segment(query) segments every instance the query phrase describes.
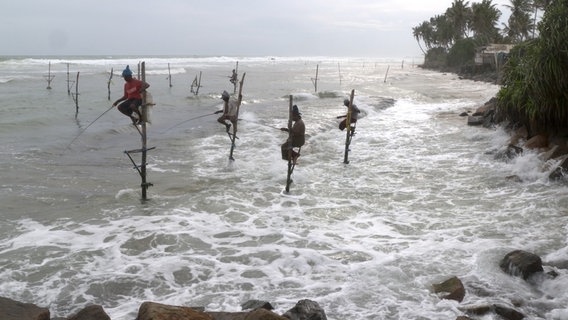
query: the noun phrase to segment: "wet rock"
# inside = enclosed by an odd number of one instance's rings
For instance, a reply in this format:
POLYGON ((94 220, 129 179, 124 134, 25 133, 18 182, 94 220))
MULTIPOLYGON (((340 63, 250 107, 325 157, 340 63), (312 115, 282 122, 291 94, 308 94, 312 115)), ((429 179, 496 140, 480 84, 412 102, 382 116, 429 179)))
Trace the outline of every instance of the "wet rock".
POLYGON ((188 320, 216 320, 212 316, 203 312, 194 310, 194 309, 188 307, 174 306, 167 305, 151 302, 144 302, 140 307, 136 320, 177 320, 181 319, 188 320))
POLYGON ((0 297, 0 309, 2 312, 2 320, 50 320, 50 313, 48 309, 39 307, 33 304, 20 302, 9 299, 8 298, 0 297))
POLYGON ((494 305, 494 309, 495 313, 508 320, 520 320, 524 318, 525 316, 521 313, 513 309, 507 307, 496 305, 494 305))
POLYGON ((453 277, 443 282, 438 284, 433 284, 434 292, 438 294, 439 293, 449 293, 446 295, 442 295, 442 299, 454 300, 460 302, 464 299, 465 293, 465 289, 461 280, 456 277, 453 277))
POLYGON ((484 122, 484 117, 482 116, 477 116, 471 115, 473 116, 468 116, 467 120, 467 124, 471 126, 481 126, 484 122))
POLYGON ((459 309, 468 314, 477 315, 484 315, 492 311, 493 309, 494 308, 490 305, 469 305, 471 306, 466 306, 459 309))
POLYGON ((110 317, 108 315, 100 305, 90 305, 92 306, 88 306, 81 310, 76 314, 68 318, 68 320, 110 320, 110 317))
POLYGON ((267 301, 255 300, 249 300, 241 305, 242 310, 250 310, 261 309, 272 310, 274 309, 272 305, 268 302, 267 301))
POLYGON ((543 272, 542 261, 540 257, 534 254, 524 251, 520 250, 516 250, 509 253, 501 260, 500 264, 500 268, 505 272, 513 276, 521 276, 525 280, 534 274, 539 272, 543 272))
POLYGON ((249 314, 249 312, 205 312, 215 320, 243 320, 248 319, 247 317, 249 314))
POLYGON ((508 162, 510 160, 515 158, 523 153, 523 149, 514 145, 510 144, 506 147, 507 148, 497 151, 494 155, 494 159, 496 160, 508 162))
POLYGON ((548 146, 548 138, 547 136, 543 134, 539 134, 532 137, 524 144, 524 147, 528 149, 540 149, 547 148, 548 146))
POLYGON ((560 180, 564 179, 564 178, 568 172, 568 157, 565 157, 560 163, 549 175, 549 179, 554 180, 560 180))
MULTIPOLYGON (((287 320, 287 318, 278 315, 268 310, 260 308, 253 311, 248 314, 244 319, 245 320, 287 320)), ((222 320, 220 319, 214 319, 217 320, 222 320)))
POLYGON ((317 302, 308 299, 304 299, 299 301, 294 307, 283 314, 283 318, 284 317, 291 320, 328 320, 324 311, 317 302))

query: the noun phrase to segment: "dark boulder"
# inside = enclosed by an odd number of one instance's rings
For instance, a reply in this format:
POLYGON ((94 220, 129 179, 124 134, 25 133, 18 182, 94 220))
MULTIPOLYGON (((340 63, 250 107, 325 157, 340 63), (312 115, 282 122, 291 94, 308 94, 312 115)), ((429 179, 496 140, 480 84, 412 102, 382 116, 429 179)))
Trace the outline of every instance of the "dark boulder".
POLYGON ((107 313, 103 310, 102 306, 98 305, 90 305, 92 306, 88 306, 81 310, 76 314, 68 318, 68 320, 111 320, 107 313))
POLYGON ((2 312, 1 320, 50 320, 50 313, 48 309, 39 307, 33 304, 20 302, 9 299, 8 298, 0 297, 0 309, 2 312))
POLYGON ((317 302, 308 299, 304 299, 297 302, 297 303, 294 307, 283 314, 283 318, 284 317, 291 320, 328 320, 324 311, 317 302))
POLYGON ((198 311, 188 307, 174 306, 167 305, 151 302, 144 302, 140 307, 136 320, 177 320, 181 319, 188 320, 215 320, 212 316, 207 314, 203 312, 198 311))
POLYGON ((465 294, 465 288, 463 284, 460 279, 455 276, 441 283, 437 284, 433 284, 434 292, 438 294, 441 293, 448 293, 444 295, 443 294, 442 299, 454 300, 460 302, 464 300, 465 294))
POLYGON ((505 272, 511 275, 515 276, 519 276, 526 280, 531 276, 536 273, 543 272, 542 261, 540 257, 534 254, 524 251, 520 250, 516 250, 509 253, 501 260, 500 264, 500 268, 505 272))
POLYGON ((242 310, 250 310, 261 309, 272 310, 274 309, 272 305, 268 302, 267 301, 255 300, 249 300, 241 305, 242 310))

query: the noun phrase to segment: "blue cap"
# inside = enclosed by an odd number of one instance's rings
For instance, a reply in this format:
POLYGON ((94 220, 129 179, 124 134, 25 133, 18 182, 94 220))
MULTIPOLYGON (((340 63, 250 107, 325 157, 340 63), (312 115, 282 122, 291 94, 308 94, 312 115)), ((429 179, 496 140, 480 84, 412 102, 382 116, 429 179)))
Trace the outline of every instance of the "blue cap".
POLYGON ((124 77, 128 76, 132 76, 132 72, 129 67, 129 66, 128 64, 124 70, 123 69, 122 76, 124 77))

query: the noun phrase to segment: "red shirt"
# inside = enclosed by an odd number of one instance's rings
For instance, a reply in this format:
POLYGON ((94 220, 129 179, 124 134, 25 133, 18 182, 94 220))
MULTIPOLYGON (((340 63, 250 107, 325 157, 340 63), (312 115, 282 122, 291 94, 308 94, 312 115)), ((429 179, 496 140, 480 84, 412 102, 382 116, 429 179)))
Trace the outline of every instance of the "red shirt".
POLYGON ((142 88, 143 82, 139 80, 133 78, 132 80, 126 82, 124 86, 124 96, 128 99, 142 99, 140 92, 142 88))

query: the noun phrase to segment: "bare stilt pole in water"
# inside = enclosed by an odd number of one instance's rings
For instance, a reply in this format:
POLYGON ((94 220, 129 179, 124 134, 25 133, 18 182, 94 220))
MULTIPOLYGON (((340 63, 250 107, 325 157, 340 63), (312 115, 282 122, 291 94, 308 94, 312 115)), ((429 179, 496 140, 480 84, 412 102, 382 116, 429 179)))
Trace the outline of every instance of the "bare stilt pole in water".
POLYGON ((340 64, 338 61, 338 66, 339 78, 339 82, 341 86, 342 83, 342 77, 340 68, 340 64))
POLYGON ((72 84, 71 83, 72 81, 70 79, 69 67, 69 63, 67 63, 67 89, 68 95, 71 95, 70 88, 72 84))
POLYGON ((169 62, 168 65, 168 73, 169 87, 172 87, 171 75, 170 64, 169 62))
POLYGON ((387 70, 385 74, 384 83, 386 83, 387 78, 390 67, 390 66, 391 65, 387 66, 387 70))
POLYGON ((108 98, 109 102, 111 99, 111 92, 110 87, 112 82, 113 74, 113 68, 111 68, 111 70, 107 84, 108 98))
MULTIPOLYGON (((146 123, 148 119, 148 112, 147 95, 145 91, 142 94, 142 107, 141 105, 142 120, 141 129, 136 124, 135 126, 141 136, 142 148, 138 149, 125 151, 125 152, 133 164, 135 169, 137 170, 141 177, 141 182, 142 200, 147 200, 147 189, 153 184, 147 182, 146 172, 147 160, 147 151, 154 149, 156 147, 147 148, 147 140, 146 123), (141 153, 141 164, 137 165, 131 155, 133 153, 141 153)), ((145 61, 140 64, 141 81, 145 82, 145 61)))
POLYGON ((352 138, 354 134, 355 127, 351 127, 351 121, 352 109, 354 97, 354 88, 351 92, 349 105, 346 120, 346 139, 345 144, 344 159, 344 163, 347 164, 349 163, 348 156, 350 149, 350 145, 352 138))
POLYGON ((75 84, 75 92, 72 96, 75 103, 76 108, 76 112, 75 117, 77 118, 79 108, 78 101, 79 93, 78 91, 79 75, 81 73, 77 72, 77 74, 75 84))
POLYGON ((236 117, 237 121, 233 124, 233 132, 232 134, 228 132, 227 132, 231 141, 231 146, 229 158, 230 160, 234 161, 233 154, 235 146, 235 139, 237 139, 236 132, 237 134, 237 124, 240 107, 240 106, 242 102, 242 90, 246 73, 243 73, 243 74, 242 78, 240 82, 237 106, 236 117))
POLYGON ((199 76, 196 75, 191 85, 190 90, 195 96, 197 96, 200 88, 201 86, 201 79, 202 73, 200 70, 199 75, 199 76))
POLYGON ((312 82, 313 82, 315 89, 316 94, 317 92, 317 83, 318 79, 319 65, 316 65, 316 73, 315 78, 312 78, 312 82))
POLYGON ((45 77, 47 81, 47 88, 45 89, 52 89, 51 86, 51 82, 55 76, 51 74, 51 62, 49 62, 48 69, 48 73, 45 77))

